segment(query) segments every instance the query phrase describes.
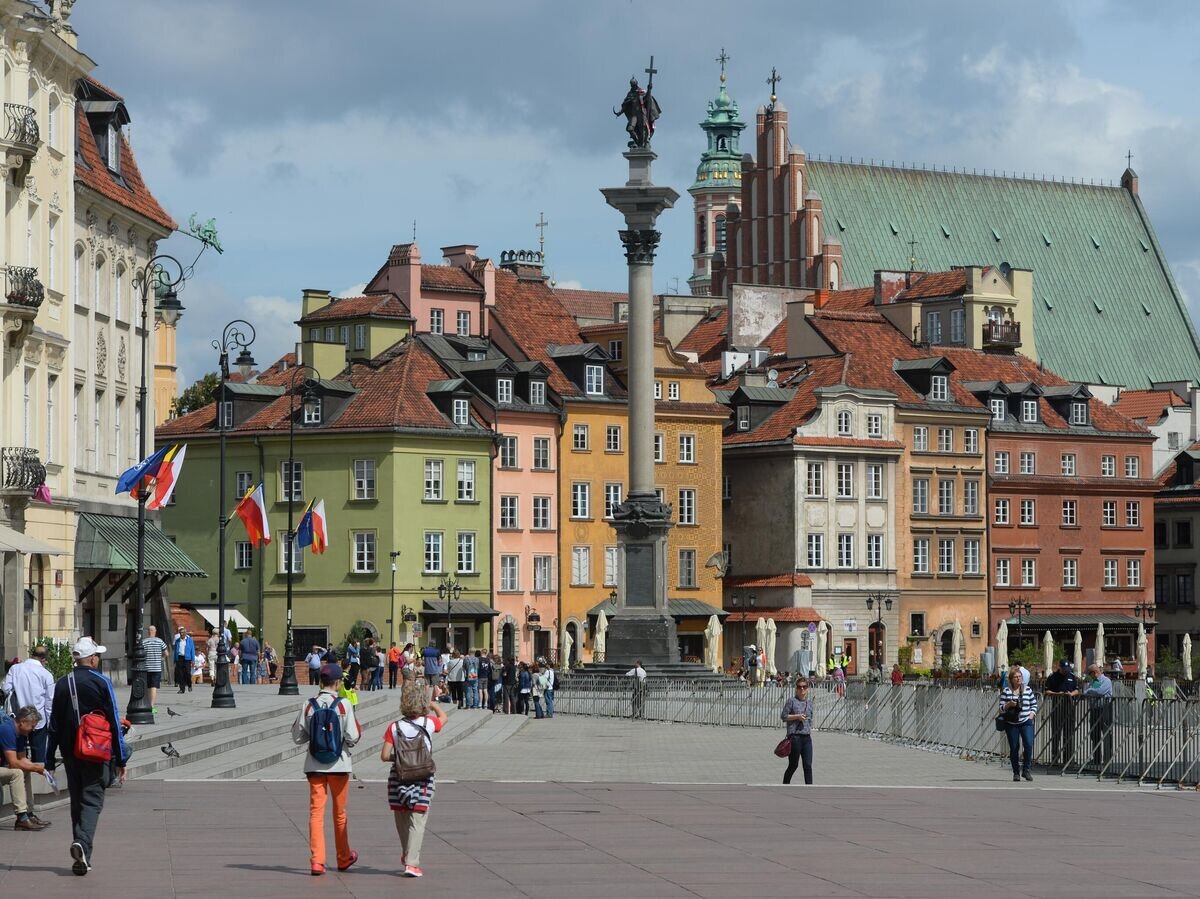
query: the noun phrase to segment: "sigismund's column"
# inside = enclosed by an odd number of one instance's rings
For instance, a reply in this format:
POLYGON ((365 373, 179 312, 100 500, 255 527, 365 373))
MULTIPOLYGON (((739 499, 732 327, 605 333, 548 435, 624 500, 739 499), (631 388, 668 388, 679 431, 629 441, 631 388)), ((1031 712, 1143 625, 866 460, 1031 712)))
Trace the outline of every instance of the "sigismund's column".
POLYGON ((671 507, 658 500, 654 483, 654 330, 653 259, 661 234, 655 228, 657 217, 678 199, 677 191, 651 183, 651 163, 657 156, 648 146, 651 128, 642 130, 642 142, 635 133, 629 150, 623 154, 629 163, 629 179, 623 187, 606 188, 601 191, 607 203, 623 214, 626 228, 619 231, 628 264, 629 316, 625 350, 628 361, 628 424, 629 495, 612 516, 619 546, 617 611, 608 631, 605 662, 630 665, 637 658, 648 664, 680 661, 675 623, 667 611, 667 533, 673 525, 671 507))

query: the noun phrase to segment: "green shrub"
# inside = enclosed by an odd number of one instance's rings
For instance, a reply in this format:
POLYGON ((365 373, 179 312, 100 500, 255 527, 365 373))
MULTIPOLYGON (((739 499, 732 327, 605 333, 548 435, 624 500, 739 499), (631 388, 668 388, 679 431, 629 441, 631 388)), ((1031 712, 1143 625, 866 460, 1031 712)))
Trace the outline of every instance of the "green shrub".
POLYGON ((58 641, 49 637, 44 637, 30 647, 31 654, 34 647, 41 646, 47 648, 47 669, 52 673, 56 680, 68 674, 73 666, 70 644, 66 641, 58 641))

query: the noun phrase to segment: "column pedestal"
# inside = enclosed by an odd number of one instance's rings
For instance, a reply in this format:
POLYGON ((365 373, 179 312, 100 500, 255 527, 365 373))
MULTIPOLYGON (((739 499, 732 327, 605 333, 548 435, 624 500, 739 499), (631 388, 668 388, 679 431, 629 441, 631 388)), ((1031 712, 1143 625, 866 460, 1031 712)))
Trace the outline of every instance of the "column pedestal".
POLYGON ((647 666, 678 662, 679 654, 676 623, 667 610, 667 534, 673 526, 670 507, 660 502, 654 494, 633 494, 614 513, 613 526, 618 535, 618 591, 617 612, 610 623, 606 641, 605 662, 630 666, 639 659, 647 666))

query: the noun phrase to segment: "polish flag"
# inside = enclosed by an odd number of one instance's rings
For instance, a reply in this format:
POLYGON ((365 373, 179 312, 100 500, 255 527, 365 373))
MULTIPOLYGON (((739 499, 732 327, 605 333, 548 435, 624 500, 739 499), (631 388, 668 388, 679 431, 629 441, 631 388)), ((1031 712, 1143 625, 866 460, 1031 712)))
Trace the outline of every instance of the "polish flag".
POLYGON ((263 484, 261 483, 251 489, 236 506, 234 512, 242 521, 249 537, 252 548, 262 544, 269 544, 271 539, 264 498, 263 484))
POLYGON ((157 476, 153 483, 153 494, 147 501, 146 508, 150 510, 160 509, 168 504, 178 481, 186 453, 186 444, 173 447, 164 458, 159 468, 157 476))

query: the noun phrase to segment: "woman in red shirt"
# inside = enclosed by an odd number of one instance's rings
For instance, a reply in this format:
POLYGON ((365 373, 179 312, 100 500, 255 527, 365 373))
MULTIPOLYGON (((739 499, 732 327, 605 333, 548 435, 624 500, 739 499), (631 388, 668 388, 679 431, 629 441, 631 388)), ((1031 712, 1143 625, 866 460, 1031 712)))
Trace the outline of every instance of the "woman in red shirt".
MULTIPOLYGON (((394 813, 395 821, 401 844, 404 875, 410 877, 423 877, 423 872, 419 866, 421 849, 430 805, 435 787, 435 777, 432 773, 427 779, 407 784, 399 783, 394 765, 389 774, 388 787, 389 804, 394 813)), ((424 736, 432 753, 432 737, 442 729, 448 719, 445 713, 437 705, 437 688, 432 702, 426 704, 423 687, 414 682, 405 684, 401 698, 401 718, 389 725, 385 734, 380 757, 383 762, 391 762, 395 754, 396 734, 403 740, 411 740, 418 736, 424 736)))

